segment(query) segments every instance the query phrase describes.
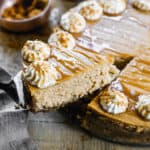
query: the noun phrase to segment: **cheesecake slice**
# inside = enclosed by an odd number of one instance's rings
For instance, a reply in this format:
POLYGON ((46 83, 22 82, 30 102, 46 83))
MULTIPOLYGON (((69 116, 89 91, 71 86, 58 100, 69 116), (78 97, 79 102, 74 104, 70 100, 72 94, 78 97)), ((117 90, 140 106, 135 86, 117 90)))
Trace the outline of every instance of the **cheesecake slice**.
POLYGON ((150 50, 148 50, 143 54, 133 59, 121 73, 117 79, 109 86, 91 101, 88 105, 87 112, 83 120, 82 125, 85 129, 89 131, 96 136, 104 138, 112 141, 124 143, 139 144, 150 144, 150 136, 149 138, 150 132, 150 58, 149 60, 150 54, 150 50))
POLYGON ((22 52, 24 65, 23 72, 23 79, 26 87, 31 97, 31 101, 30 106, 33 111, 45 111, 51 108, 58 108, 63 106, 69 103, 72 103, 79 100, 79 99, 91 94, 95 91, 103 87, 111 82, 118 75, 119 71, 113 64, 113 58, 101 55, 98 53, 84 49, 75 45, 73 37, 68 33, 63 31, 57 32, 59 33, 54 33, 51 37, 49 41, 49 50, 46 44, 39 41, 28 41, 23 48, 22 52), (40 48, 43 46, 44 51, 40 48), (44 57, 38 57, 42 55, 44 57), (37 43, 39 44, 37 47, 37 43))

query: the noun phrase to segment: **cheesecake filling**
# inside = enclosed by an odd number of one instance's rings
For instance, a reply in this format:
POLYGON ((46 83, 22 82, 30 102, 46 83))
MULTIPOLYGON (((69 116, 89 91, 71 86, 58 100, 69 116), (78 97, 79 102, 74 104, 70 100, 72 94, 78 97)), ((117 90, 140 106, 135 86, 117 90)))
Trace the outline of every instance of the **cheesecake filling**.
POLYGON ((35 61, 42 61, 48 59, 48 58, 50 55, 50 46, 49 48, 48 44, 44 43, 45 42, 39 41, 38 40, 32 41, 28 40, 25 44, 22 49, 22 56, 24 63, 29 64, 35 61))
POLYGON ((42 88, 46 88, 50 86, 55 85, 57 80, 58 75, 56 70, 51 64, 46 61, 38 61, 31 63, 28 67, 23 70, 23 78, 32 85, 42 89, 42 88))
POLYGON ((142 95, 138 97, 138 101, 136 105, 136 107, 138 114, 142 117, 147 120, 150 120, 150 95, 142 95))
POLYGON ((106 90, 101 93, 99 97, 99 102, 103 110, 109 113, 114 114, 118 114, 122 113, 126 111, 128 107, 128 100, 126 96, 121 92, 117 90, 109 88, 109 89, 106 90))
POLYGON ((99 19, 100 19, 101 15, 102 17, 103 10, 101 6, 94 0, 88 0, 90 1, 85 1, 80 3, 77 7, 77 8, 79 11, 79 12, 86 20, 91 21, 95 21, 99 19))
POLYGON ((133 5, 133 6, 142 11, 145 11, 150 12, 150 1, 148 0, 134 0, 133 5))
POLYGON ((127 4, 126 0, 102 0, 102 2, 104 13, 108 14, 109 15, 118 15, 123 12, 126 8, 126 2, 127 4))
POLYGON ((65 30, 72 33, 79 33, 83 32, 86 27, 86 22, 83 16, 76 12, 75 12, 69 11, 71 12, 68 12, 62 15, 60 22, 61 27, 65 30))
POLYGON ((51 47, 54 47, 61 50, 73 50, 73 47, 74 49, 76 42, 75 44, 75 40, 74 38, 70 33, 63 31, 59 31, 54 33, 49 37, 48 42, 51 47))

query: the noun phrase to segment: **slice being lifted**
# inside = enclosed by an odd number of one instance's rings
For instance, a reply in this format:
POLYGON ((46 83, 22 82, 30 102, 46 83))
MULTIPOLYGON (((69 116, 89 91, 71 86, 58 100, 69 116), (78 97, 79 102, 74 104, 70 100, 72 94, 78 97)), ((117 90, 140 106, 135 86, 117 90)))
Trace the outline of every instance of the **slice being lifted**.
POLYGON ((88 111, 83 121, 83 127, 88 130, 92 133, 100 137, 111 140, 124 143, 134 143, 149 144, 150 140, 150 109, 150 61, 149 57, 150 55, 150 51, 147 51, 143 54, 133 59, 127 66, 119 76, 117 80, 115 81, 88 104, 88 111))
MULTIPOLYGON (((103 56, 96 52, 87 50, 77 46, 74 47, 70 45, 74 43, 72 38, 67 32, 61 31, 53 34, 49 40, 50 50, 51 52, 49 58, 43 61, 35 61, 28 65, 24 65, 23 74, 23 78, 25 82, 26 87, 30 93, 32 101, 31 102, 31 109, 34 111, 42 111, 47 110, 50 108, 58 108, 66 104, 74 102, 85 96, 92 93, 108 84, 118 75, 119 71, 113 64, 112 66, 113 60, 111 57, 107 57, 103 56)), ((37 46, 32 46, 35 48, 37 46)))

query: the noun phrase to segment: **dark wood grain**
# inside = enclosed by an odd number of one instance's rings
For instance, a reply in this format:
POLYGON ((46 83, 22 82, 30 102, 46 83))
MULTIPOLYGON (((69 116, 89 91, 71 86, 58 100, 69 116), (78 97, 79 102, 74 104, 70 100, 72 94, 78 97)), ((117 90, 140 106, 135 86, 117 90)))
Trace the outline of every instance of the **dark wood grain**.
MULTIPOLYGON (((36 114, 24 112, 24 110, 19 111, 15 112, 10 111, 10 107, 14 109, 15 103, 10 100, 4 93, 0 92, 1 93, 0 98, 0 145, 2 150, 28 150, 37 149, 36 146, 41 150, 102 150, 141 150, 145 149, 149 150, 150 148, 136 147, 132 147, 120 145, 101 140, 91 136, 75 124, 70 123, 62 113, 55 111, 51 111, 47 113, 40 113, 36 114)), ((8 72, 14 76, 21 68, 21 62, 20 51, 23 44, 26 40, 31 39, 39 39, 44 41, 48 41, 47 40, 51 32, 51 27, 57 24, 59 19, 60 15, 69 8, 76 4, 76 0, 69 1, 61 0, 54 0, 54 8, 49 19, 51 23, 43 29, 40 29, 31 33, 17 34, 11 33, 0 29, 0 66, 1 66, 8 70, 8 72)))

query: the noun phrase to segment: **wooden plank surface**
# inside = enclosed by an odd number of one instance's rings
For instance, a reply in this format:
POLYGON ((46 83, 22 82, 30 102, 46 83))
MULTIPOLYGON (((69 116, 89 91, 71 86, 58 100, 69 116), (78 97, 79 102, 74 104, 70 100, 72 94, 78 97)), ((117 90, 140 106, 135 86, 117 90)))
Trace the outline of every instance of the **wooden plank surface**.
MULTIPOLYGON (((60 112, 52 111, 48 113, 37 113, 39 114, 28 113, 25 111, 16 111, 18 112, 11 111, 10 113, 8 108, 6 112, 0 113, 0 149, 9 150, 15 149, 22 150, 30 150, 34 149, 47 150, 104 150, 137 150, 150 149, 150 148, 137 147, 125 146, 116 144, 101 140, 91 136, 75 124, 70 122, 66 119, 65 115, 60 112)), ((11 33, 0 29, 0 65, 7 70, 14 76, 21 68, 21 63, 20 50, 24 42, 29 39, 39 39, 47 42, 48 37, 50 33, 51 26, 57 24, 57 21, 61 14, 69 8, 73 6, 77 3, 76 0, 69 1, 65 0, 54 0, 54 8, 51 15, 49 19, 51 23, 43 29, 31 33, 17 34, 11 33)), ((10 108, 14 108, 14 104, 4 93, 0 92, 0 112, 5 108, 2 106, 9 106, 10 108)))

